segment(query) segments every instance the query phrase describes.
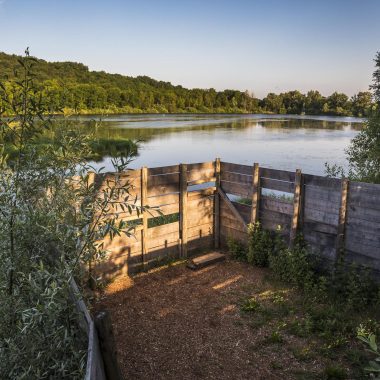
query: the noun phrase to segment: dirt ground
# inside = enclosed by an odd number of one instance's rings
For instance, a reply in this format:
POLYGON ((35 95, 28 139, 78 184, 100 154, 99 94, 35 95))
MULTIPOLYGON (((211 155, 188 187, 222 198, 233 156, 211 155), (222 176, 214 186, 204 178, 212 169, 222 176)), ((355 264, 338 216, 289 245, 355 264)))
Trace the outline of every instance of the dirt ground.
POLYGON ((276 319, 264 320, 254 313, 241 311, 241 306, 250 296, 267 298, 274 294, 278 297, 289 295, 288 289, 275 289, 268 280, 267 270, 253 267, 243 263, 229 260, 197 271, 192 271, 183 264, 175 265, 131 278, 123 277, 110 284, 96 306, 97 309, 106 309, 110 312, 117 343, 118 359, 125 379, 313 379, 318 378, 327 364, 325 358, 309 356, 307 361, 300 353, 312 350, 312 344, 319 344, 303 338, 296 337, 281 330, 285 324, 280 314, 276 319))

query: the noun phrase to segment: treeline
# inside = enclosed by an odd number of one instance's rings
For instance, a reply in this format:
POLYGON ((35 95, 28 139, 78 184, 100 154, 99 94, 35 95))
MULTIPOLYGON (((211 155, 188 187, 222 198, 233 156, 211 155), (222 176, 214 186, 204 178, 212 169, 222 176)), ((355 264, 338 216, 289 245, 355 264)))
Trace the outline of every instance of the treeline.
MULTIPOLYGON (((263 99, 256 98, 247 91, 228 90, 220 91, 213 89, 187 89, 180 86, 175 86, 168 82, 158 81, 146 76, 130 77, 117 74, 110 74, 103 71, 89 71, 88 67, 80 63, 68 62, 47 62, 40 59, 36 59, 34 70, 37 82, 49 101, 49 107, 52 112, 64 110, 82 113, 95 113, 105 111, 109 112, 142 113, 260 113, 328 115, 353 116, 368 116, 374 106, 371 92, 361 92, 350 98, 346 94, 335 92, 326 98, 317 91, 310 91, 306 94, 296 91, 291 91, 279 94, 270 93, 263 99)), ((9 90, 18 78, 13 68, 18 65, 19 56, 0 53, 0 80, 9 90)), ((11 112, 8 104, 0 104, 6 111, 11 112)))

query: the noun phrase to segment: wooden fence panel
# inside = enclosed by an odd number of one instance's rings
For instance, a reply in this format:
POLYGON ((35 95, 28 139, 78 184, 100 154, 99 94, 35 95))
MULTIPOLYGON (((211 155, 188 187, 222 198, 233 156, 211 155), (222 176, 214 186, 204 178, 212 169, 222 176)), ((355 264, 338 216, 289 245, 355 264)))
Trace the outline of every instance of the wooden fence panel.
MULTIPOLYGON (((165 215, 180 214, 186 205, 185 218, 168 224, 147 228, 145 235, 146 256, 149 263, 167 256, 178 256, 180 246, 192 251, 197 248, 218 246, 219 240, 224 246, 229 236, 247 243, 247 224, 253 220, 258 220, 263 228, 274 231, 280 226, 285 238, 289 238, 295 211, 297 211, 297 226, 293 228, 292 235, 294 239, 295 228, 301 232, 312 251, 331 262, 337 259, 337 250, 345 248, 347 260, 366 264, 380 272, 380 185, 350 182, 345 196, 342 186, 342 180, 306 174, 302 174, 302 181, 297 190, 301 195, 297 202, 294 197, 295 191, 296 172, 266 168, 217 161, 184 165, 186 177, 181 186, 181 179, 184 175, 180 165, 173 165, 148 169, 146 192, 144 197, 140 170, 133 170, 121 175, 122 180, 134 184, 130 195, 137 198, 137 206, 141 203, 142 197, 152 209, 145 214, 145 224, 151 225, 152 219, 161 216, 157 208, 165 215), (203 183, 211 183, 207 189, 200 189, 196 185, 203 183), (256 203, 254 210, 251 206, 252 201, 256 203), (341 228, 344 215, 344 229, 341 228)), ((135 212, 131 214, 116 207, 109 212, 118 215, 120 219, 138 224, 135 237, 116 237, 113 242, 105 241, 105 247, 110 250, 109 270, 113 264, 118 270, 125 265, 137 268, 141 263, 142 251, 144 247, 140 225, 144 219, 135 212)), ((94 179, 100 192, 114 180, 114 174, 107 173, 94 179)))

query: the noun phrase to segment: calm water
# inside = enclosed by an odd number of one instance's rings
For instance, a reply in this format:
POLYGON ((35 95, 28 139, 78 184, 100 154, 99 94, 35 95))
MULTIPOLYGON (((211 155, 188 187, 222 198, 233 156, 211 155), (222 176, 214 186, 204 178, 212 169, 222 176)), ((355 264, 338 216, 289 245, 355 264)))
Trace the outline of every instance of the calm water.
MULTIPOLYGON (((289 170, 301 168, 304 173, 324 174, 325 162, 334 163, 346 166, 344 151, 350 141, 362 127, 363 119, 351 118, 267 115, 115 115, 104 118, 99 132, 102 136, 132 138, 142 140, 139 155, 133 163, 133 167, 149 166, 148 167, 213 160, 218 157, 225 161, 251 165, 257 161, 263 166, 289 170)), ((101 163, 96 163, 97 166, 106 166, 106 170, 111 170, 110 160, 106 157, 101 163)), ((85 123, 92 117, 86 116, 79 119, 85 123)))

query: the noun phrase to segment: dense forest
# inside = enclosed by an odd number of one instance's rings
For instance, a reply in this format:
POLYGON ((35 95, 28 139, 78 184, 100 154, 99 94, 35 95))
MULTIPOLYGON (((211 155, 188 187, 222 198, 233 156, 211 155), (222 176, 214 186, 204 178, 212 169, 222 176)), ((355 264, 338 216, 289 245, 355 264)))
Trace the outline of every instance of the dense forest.
MULTIPOLYGON (((323 96, 316 90, 311 90, 306 95, 296 90, 279 94, 269 93, 264 99, 258 99, 247 91, 228 90, 220 91, 213 89, 187 89, 180 86, 175 86, 168 82, 158 81, 146 76, 131 77, 117 74, 110 74, 103 71, 90 71, 87 66, 80 63, 70 62, 48 62, 37 58, 34 69, 37 83, 49 100, 49 107, 52 113, 61 110, 66 112, 85 113, 184 113, 265 113, 355 116, 364 117, 369 115, 371 109, 375 107, 371 92, 360 92, 350 98, 345 94, 336 92, 327 97, 323 96)), ((0 80, 6 88, 11 88, 17 79, 17 73, 14 69, 18 64, 19 56, 0 53, 0 80)), ((10 114, 7 104, 0 104, 0 107, 10 114)))

